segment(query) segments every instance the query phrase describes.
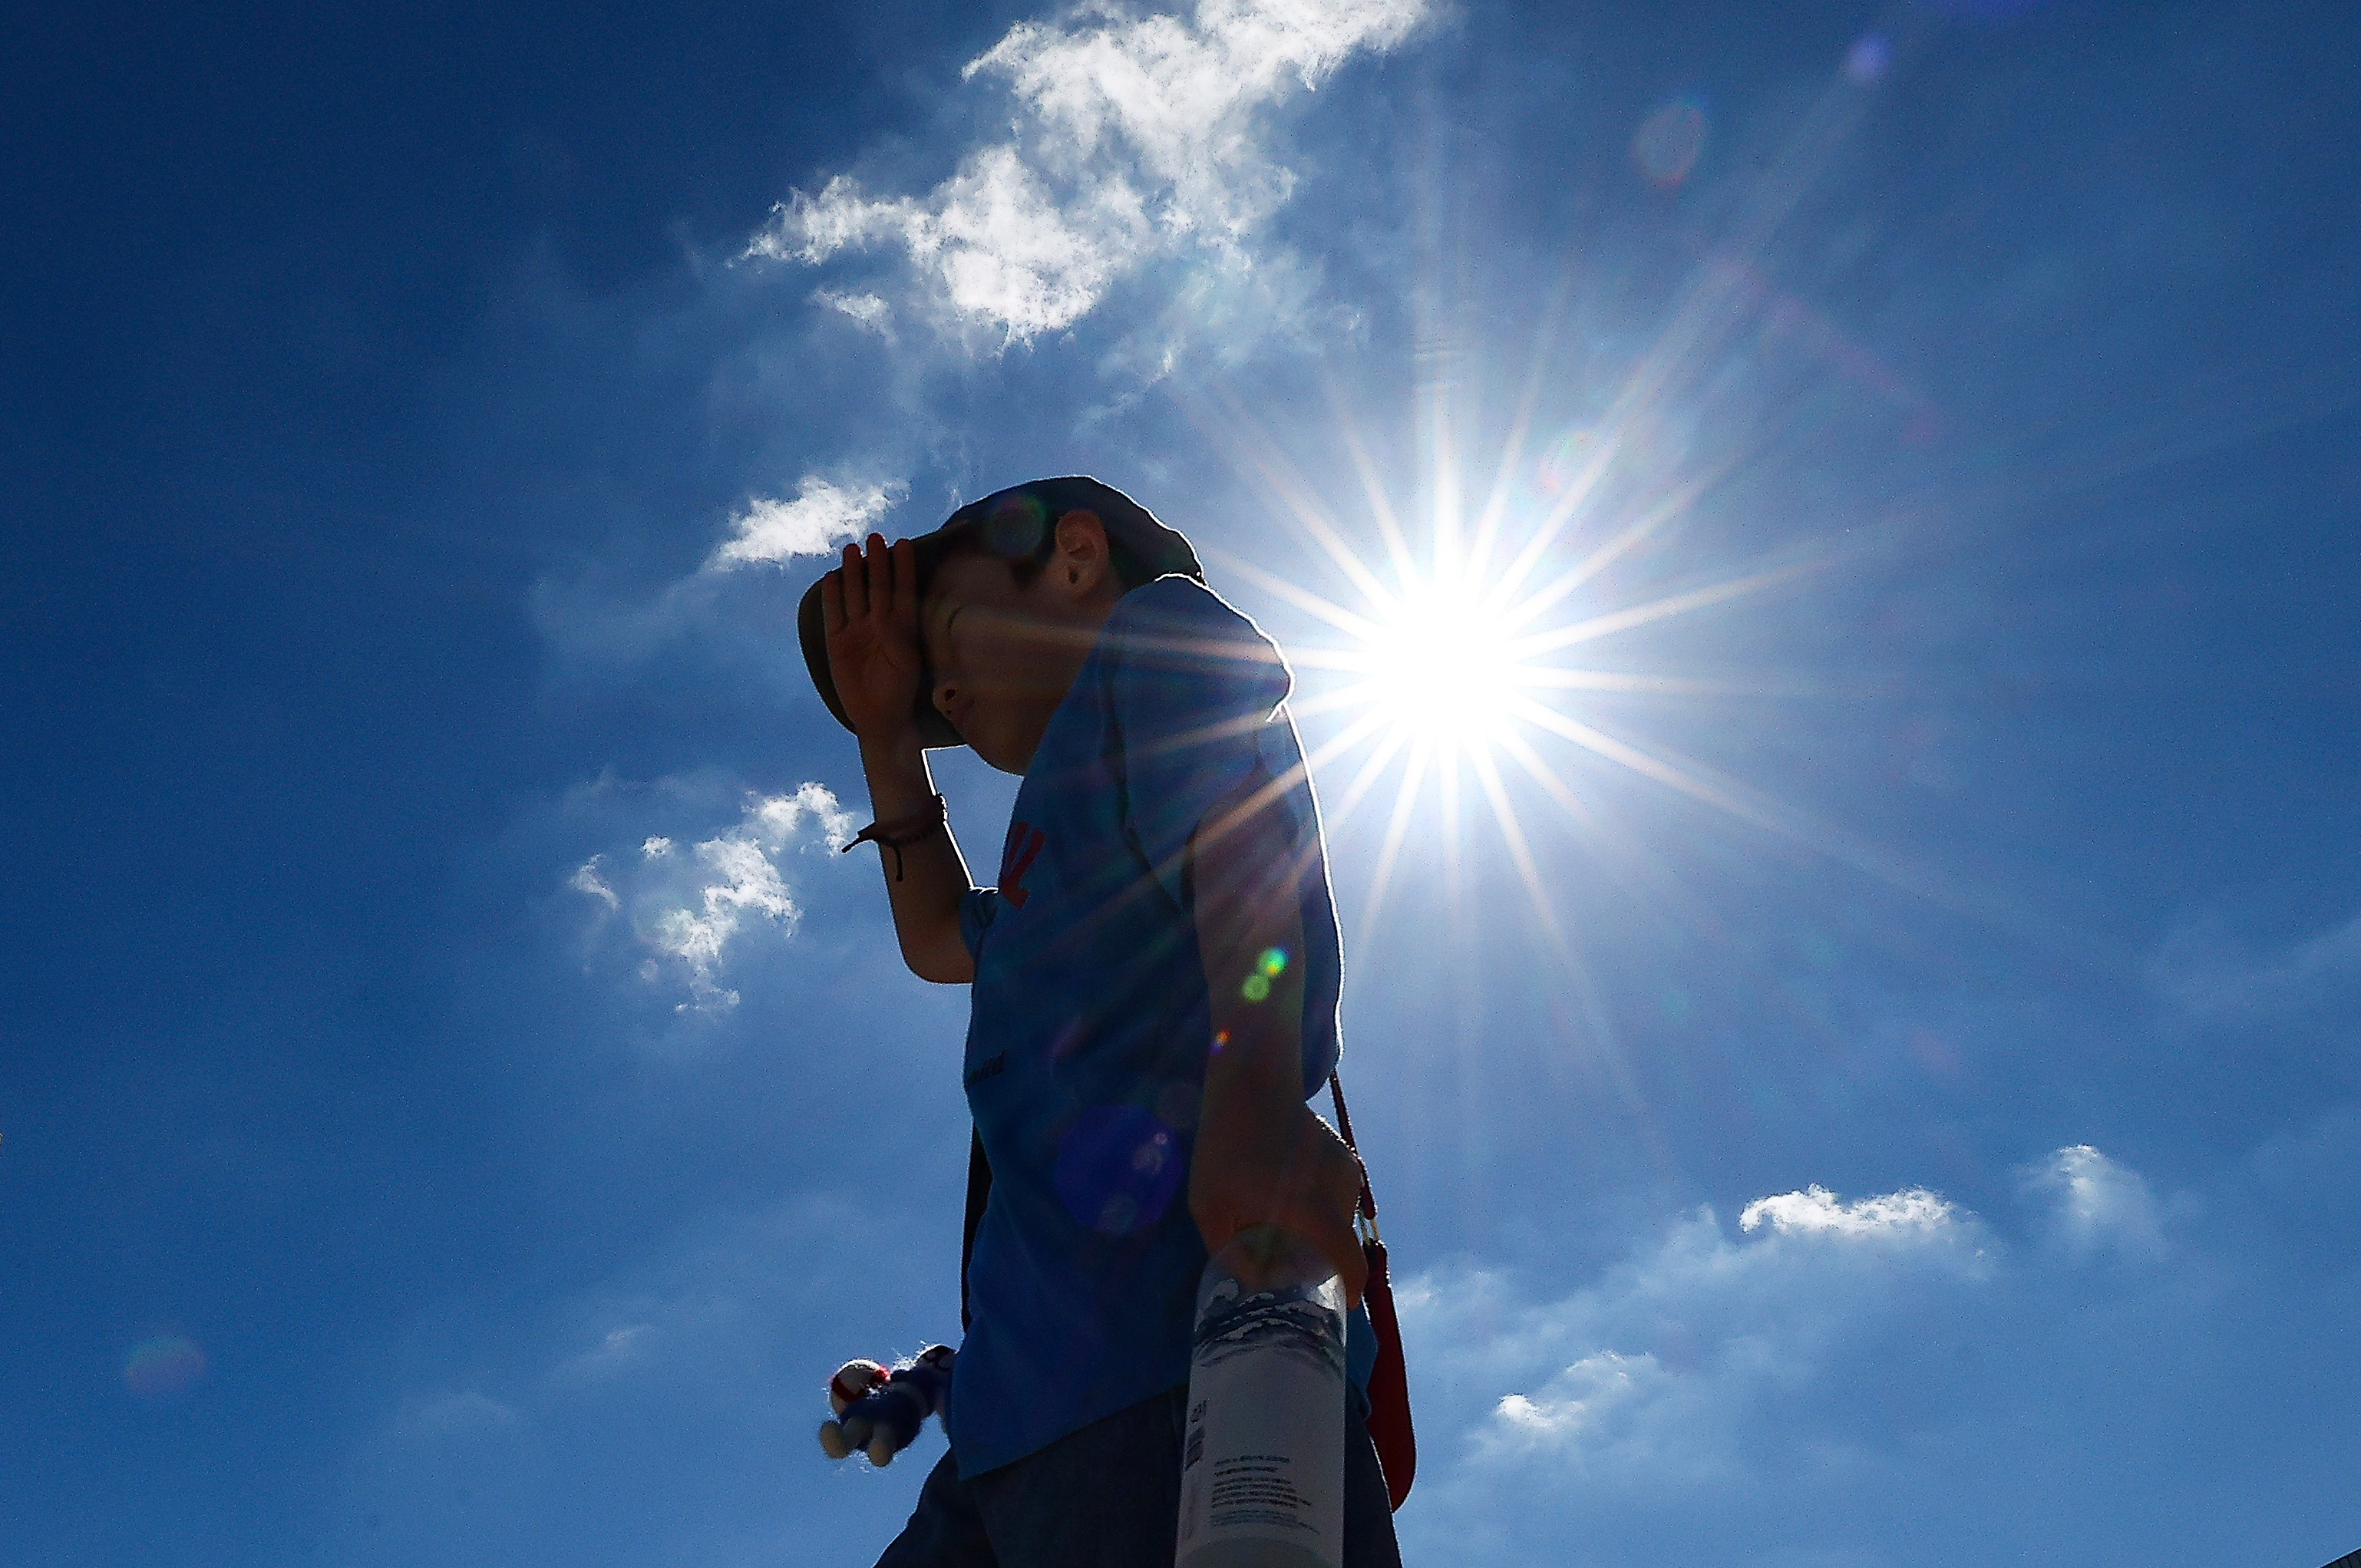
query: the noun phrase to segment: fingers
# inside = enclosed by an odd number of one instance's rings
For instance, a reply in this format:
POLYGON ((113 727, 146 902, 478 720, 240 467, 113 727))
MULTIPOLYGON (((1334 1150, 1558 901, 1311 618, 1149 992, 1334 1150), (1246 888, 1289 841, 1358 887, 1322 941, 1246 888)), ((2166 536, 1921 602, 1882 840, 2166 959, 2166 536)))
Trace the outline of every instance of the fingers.
POLYGON ((873 618, 887 619, 893 615, 893 589, 891 553, 882 534, 873 533, 868 537, 864 565, 868 610, 873 618))
POLYGON ((918 611, 917 570, 915 542, 906 538, 893 544, 891 554, 892 618, 900 626, 915 633, 918 611))
POLYGON ((866 620, 869 610, 869 584, 859 546, 849 542, 843 548, 841 565, 838 572, 848 621, 866 620))
POLYGON ((825 632, 832 638, 843 630, 847 623, 842 572, 840 568, 825 574, 821 581, 821 602, 825 632))

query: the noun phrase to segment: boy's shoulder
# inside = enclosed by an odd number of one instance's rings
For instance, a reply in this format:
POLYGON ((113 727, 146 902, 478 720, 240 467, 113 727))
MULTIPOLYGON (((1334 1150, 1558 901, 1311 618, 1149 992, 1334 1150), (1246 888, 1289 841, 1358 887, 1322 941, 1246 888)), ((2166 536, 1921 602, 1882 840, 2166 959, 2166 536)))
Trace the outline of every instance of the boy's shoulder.
POLYGON ((1203 583, 1183 575, 1172 574, 1155 578, 1122 594, 1110 616, 1109 626, 1126 627, 1137 621, 1180 619, 1243 623, 1250 626, 1252 622, 1203 583))
POLYGON ((1242 610, 1189 576, 1160 576, 1125 594, 1108 618, 1099 648, 1119 695, 1159 706, 1260 706, 1266 712, 1285 701, 1295 681, 1277 643, 1242 610))
POLYGON ((1117 602, 1101 636, 1106 656, 1123 665, 1150 671, 1195 674, 1259 685, 1278 682, 1282 698, 1292 680, 1278 645, 1252 619, 1202 583, 1183 576, 1170 574, 1127 591, 1117 602))

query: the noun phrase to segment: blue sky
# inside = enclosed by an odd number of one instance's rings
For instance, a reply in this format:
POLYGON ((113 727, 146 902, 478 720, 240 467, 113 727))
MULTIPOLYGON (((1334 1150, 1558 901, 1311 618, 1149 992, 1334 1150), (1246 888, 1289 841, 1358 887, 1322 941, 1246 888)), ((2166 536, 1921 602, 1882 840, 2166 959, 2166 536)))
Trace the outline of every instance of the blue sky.
MULTIPOLYGON (((1400 1272, 1422 1470, 1399 1523, 1411 1562, 1747 1564, 2320 1563, 2360 1545, 2361 821, 2354 811, 2361 465, 2356 27, 2341 7, 2039 3, 1567 7, 1233 0, 1190 12, 961 6, 71 8, 20 27, 8 50, 0 694, 9 968, 0 1019, 0 1538, 17 1564, 812 1564, 867 1562, 898 1527, 941 1437, 885 1472, 825 1462, 811 1438, 833 1366, 955 1334, 963 998, 899 970, 870 857, 830 850, 866 813, 852 748, 807 687, 788 623, 818 551, 864 522, 913 532, 1000 483, 1083 469, 1127 488, 1200 543, 1215 585, 1294 650, 1348 944, 1345 1065, 1400 1272)), ((972 860, 999 837, 1011 784, 954 756, 940 770, 972 860)))

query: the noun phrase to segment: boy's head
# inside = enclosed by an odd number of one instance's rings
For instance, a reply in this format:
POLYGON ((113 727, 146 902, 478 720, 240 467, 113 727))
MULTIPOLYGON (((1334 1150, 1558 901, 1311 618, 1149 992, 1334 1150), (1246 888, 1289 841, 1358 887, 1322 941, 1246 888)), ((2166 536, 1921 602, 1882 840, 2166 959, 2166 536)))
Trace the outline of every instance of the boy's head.
MULTIPOLYGON (((914 718, 926 746, 969 745, 994 767, 1019 773, 1116 599, 1131 588, 1170 573, 1203 578, 1189 542, 1120 491, 1091 477, 1069 477, 1015 486, 961 508, 935 531, 914 541, 918 574, 921 648, 928 670, 914 718)), ((816 584, 799 607, 799 638, 816 686, 840 723, 845 719, 829 671, 816 584)))

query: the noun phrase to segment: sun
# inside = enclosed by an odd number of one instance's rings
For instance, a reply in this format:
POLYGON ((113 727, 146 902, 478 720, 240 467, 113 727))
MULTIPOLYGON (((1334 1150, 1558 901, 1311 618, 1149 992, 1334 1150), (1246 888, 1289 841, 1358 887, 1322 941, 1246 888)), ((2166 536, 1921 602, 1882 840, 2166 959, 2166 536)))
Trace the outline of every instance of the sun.
POLYGON ((1719 477, 1719 469, 1662 460, 1646 387, 1625 411, 1553 442, 1538 460, 1528 450, 1530 406, 1505 439, 1488 484, 1466 487, 1455 436, 1441 428, 1430 444, 1441 454, 1414 508, 1398 507, 1349 419, 1334 430, 1360 491, 1358 505, 1343 501, 1352 487, 1312 483, 1242 409, 1198 410, 1243 477, 1256 480, 1310 551, 1306 564, 1285 573, 1220 551, 1204 552, 1227 570, 1314 621, 1287 641, 1290 662, 1304 675, 1288 707, 1298 722, 1312 720, 1303 768, 1318 784, 1323 819, 1332 835, 1368 809, 1383 820, 1360 925, 1367 943, 1412 839, 1440 851, 1456 909, 1466 829, 1477 827, 1504 852, 1524 887, 1541 934, 1572 961, 1559 907, 1563 877, 1544 873, 1536 829, 1550 817, 1587 836, 1605 831, 1591 797, 1621 773, 1887 875, 1882 856, 1791 807, 1643 734, 1618 730, 1637 715, 1630 697, 1693 703, 1751 692, 1752 680, 1694 677, 1631 655, 1593 663, 1621 632, 1716 609, 1826 569, 1834 554, 1791 555, 1739 576, 1677 579, 1643 597, 1618 590, 1612 566, 1662 537, 1719 477), (1596 698, 1620 696, 1611 720, 1596 698))
POLYGON ((1413 581, 1371 622, 1359 649, 1348 651, 1341 663, 1359 663, 1367 680, 1367 701, 1401 740, 1432 748, 1456 749, 1493 743, 1511 718, 1511 700, 1522 673, 1516 645, 1498 612, 1465 586, 1413 581))

